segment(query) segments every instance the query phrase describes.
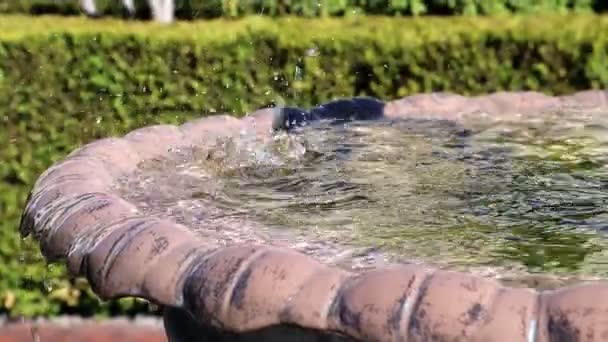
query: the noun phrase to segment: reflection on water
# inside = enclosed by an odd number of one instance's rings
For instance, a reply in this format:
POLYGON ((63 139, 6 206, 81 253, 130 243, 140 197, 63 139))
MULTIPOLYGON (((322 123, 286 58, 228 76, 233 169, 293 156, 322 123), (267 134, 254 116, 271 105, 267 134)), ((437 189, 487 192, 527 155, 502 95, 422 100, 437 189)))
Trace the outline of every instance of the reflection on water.
POLYGON ((608 121, 599 113, 559 113, 524 117, 471 117, 459 124, 443 121, 410 120, 339 123, 319 122, 289 133, 278 134, 272 143, 262 144, 246 138, 222 141, 210 149, 196 148, 177 152, 169 159, 145 163, 138 174, 125 179, 121 185, 122 192, 150 214, 170 216, 220 243, 249 240, 283 244, 345 267, 373 267, 383 260, 407 262, 424 261, 448 268, 472 270, 490 275, 525 277, 528 286, 551 286, 535 279, 534 274, 559 276, 556 284, 568 281, 569 277, 606 276, 608 257, 602 252, 607 244, 604 235, 608 228, 607 195, 608 121))

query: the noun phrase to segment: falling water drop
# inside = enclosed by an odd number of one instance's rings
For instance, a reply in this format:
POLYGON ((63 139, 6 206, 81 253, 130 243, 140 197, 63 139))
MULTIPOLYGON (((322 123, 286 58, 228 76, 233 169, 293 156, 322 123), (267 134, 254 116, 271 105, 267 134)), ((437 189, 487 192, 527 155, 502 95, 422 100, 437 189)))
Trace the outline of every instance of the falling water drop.
POLYGON ((43 282, 44 287, 45 289, 48 293, 52 292, 53 288, 52 283, 47 279, 46 278, 43 282))
POLYGON ((302 80, 302 68, 300 66, 296 65, 295 67, 294 78, 297 82, 298 81, 302 80))
POLYGON ((306 57, 315 57, 319 56, 319 51, 317 47, 315 46, 313 46, 306 50, 306 57))

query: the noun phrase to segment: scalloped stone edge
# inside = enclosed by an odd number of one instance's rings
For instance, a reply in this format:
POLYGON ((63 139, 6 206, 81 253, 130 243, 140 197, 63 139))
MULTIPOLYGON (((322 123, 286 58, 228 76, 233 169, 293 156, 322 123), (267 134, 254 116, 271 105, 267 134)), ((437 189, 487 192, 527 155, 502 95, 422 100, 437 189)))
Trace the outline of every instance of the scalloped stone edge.
POLYGON ((73 275, 86 276, 96 294, 105 299, 127 296, 142 297, 166 308, 165 324, 170 341, 184 341, 193 334, 175 322, 190 319, 198 324, 234 333, 244 333, 276 326, 293 326, 357 340, 382 341, 434 341, 455 340, 478 341, 589 341, 608 338, 608 281, 595 281, 550 291, 505 287, 493 280, 466 273, 439 270, 421 265, 393 265, 363 273, 352 273, 322 264, 313 258, 288 249, 256 244, 241 244, 222 247, 210 244, 186 227, 170 220, 147 217, 113 190, 114 180, 135 170, 141 161, 165 155, 175 148, 211 142, 220 137, 235 136, 245 129, 253 130, 259 137, 270 137, 273 131, 291 128, 311 120, 327 118, 354 120, 386 118, 416 118, 458 120, 471 113, 500 114, 530 114, 563 109, 590 110, 608 110, 608 90, 589 90, 566 96, 549 96, 535 92, 500 92, 481 96, 469 97, 448 93, 435 93, 414 95, 386 103, 372 98, 355 98, 332 101, 307 110, 292 108, 261 109, 240 119, 226 115, 215 115, 191 121, 180 126, 158 125, 139 128, 119 138, 105 138, 80 147, 42 173, 28 196, 20 227, 22 236, 33 235, 40 243, 42 252, 49 261, 64 261, 73 275))

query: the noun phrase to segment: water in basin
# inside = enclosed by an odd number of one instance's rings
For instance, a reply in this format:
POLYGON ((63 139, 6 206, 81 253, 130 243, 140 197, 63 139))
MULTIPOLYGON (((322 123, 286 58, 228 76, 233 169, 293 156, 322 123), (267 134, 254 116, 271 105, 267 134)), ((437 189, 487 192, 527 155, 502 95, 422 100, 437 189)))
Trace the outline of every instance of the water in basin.
POLYGON ((560 112, 523 116, 496 116, 472 115, 459 122, 414 119, 349 122, 316 122, 287 133, 278 133, 271 141, 259 142, 246 132, 239 138, 221 140, 212 145, 180 149, 166 158, 144 162, 136 173, 122 179, 117 186, 124 196, 133 201, 147 214, 171 218, 192 228, 214 244, 227 244, 246 241, 261 242, 290 247, 314 256, 324 262, 355 270, 397 262, 423 262, 437 267, 474 272, 499 279, 508 284, 548 288, 608 275, 607 235, 608 231, 608 167, 608 123, 605 113, 560 112))

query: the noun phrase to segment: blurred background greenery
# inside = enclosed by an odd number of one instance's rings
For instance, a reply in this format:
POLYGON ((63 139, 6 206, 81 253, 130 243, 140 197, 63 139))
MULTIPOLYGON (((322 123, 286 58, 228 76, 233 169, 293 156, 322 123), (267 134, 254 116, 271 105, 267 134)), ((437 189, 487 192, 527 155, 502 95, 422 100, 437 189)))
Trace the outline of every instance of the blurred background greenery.
POLYGON ((27 194, 40 173, 75 148, 94 139, 122 134, 141 126, 157 123, 180 123, 192 118, 220 112, 240 115, 261 107, 282 104, 309 106, 341 96, 368 95, 391 99, 422 92, 438 91, 477 94, 501 90, 536 90, 551 94, 562 94, 584 89, 605 88, 608 84, 608 18, 602 14, 608 7, 604 0, 398 0, 254 1, 176 0, 176 23, 166 26, 148 22, 150 14, 145 2, 137 1, 137 21, 123 20, 119 1, 97 1, 103 19, 93 20, 82 16, 76 0, 0 0, 0 81, 0 313, 12 316, 50 316, 68 313, 84 315, 119 315, 155 311, 143 301, 128 299, 101 304, 83 280, 70 278, 62 265, 46 265, 35 242, 18 238, 17 227, 27 194))
MULTIPOLYGON (((321 16, 342 16, 350 14, 388 15, 438 15, 442 16, 459 15, 485 15, 537 13, 602 12, 608 10, 608 2, 601 0, 247 0, 243 1, 229 0, 175 0, 176 17, 180 19, 207 19, 225 16, 232 17, 255 15, 279 16, 286 15, 299 15, 308 17, 321 16)), ((0 13, 21 13, 35 15, 46 14, 79 15, 80 11, 76 0, 0 0, 0 13)), ((111 15, 120 15, 123 13, 119 0, 97 0, 97 6, 101 13, 111 15)), ((139 11, 141 19, 150 15, 146 0, 135 0, 135 6, 139 11)))

